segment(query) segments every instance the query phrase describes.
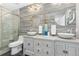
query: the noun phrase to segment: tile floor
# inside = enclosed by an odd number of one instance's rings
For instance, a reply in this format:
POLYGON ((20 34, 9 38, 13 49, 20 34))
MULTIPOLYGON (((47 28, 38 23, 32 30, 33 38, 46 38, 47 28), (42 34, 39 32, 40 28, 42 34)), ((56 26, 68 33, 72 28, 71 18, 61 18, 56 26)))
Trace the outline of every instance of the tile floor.
MULTIPOLYGON (((10 51, 0 56, 11 56, 13 55, 9 54, 12 52, 10 51)), ((14 55, 13 56, 23 56, 23 51, 19 52, 18 54, 14 55)))

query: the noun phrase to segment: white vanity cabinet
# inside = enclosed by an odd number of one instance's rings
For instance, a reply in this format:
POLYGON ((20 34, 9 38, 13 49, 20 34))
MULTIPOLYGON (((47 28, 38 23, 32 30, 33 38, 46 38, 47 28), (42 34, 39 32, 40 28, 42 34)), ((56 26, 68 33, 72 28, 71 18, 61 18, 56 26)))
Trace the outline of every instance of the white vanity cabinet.
POLYGON ((76 47, 77 45, 73 43, 63 42, 55 42, 55 56, 76 56, 77 54, 77 50, 75 50, 79 47, 76 47))
POLYGON ((25 55, 29 55, 40 56, 54 56, 54 41, 45 39, 41 39, 30 37, 24 37, 23 52, 24 50, 23 54, 25 55))
POLYGON ((23 51, 24 51, 24 55, 32 55, 32 56, 79 56, 79 43, 78 42, 74 42, 75 40, 70 40, 69 41, 65 39, 62 40, 59 38, 56 39, 56 37, 52 37, 51 39, 49 38, 47 39, 46 38, 38 38, 38 37, 28 37, 28 36, 26 36, 24 37, 24 44, 23 44, 23 47, 24 48, 23 51), (55 40, 54 39, 55 39, 55 40), (58 40, 57 40, 58 39, 58 40))
POLYGON ((35 55, 40 56, 54 56, 54 42, 50 40, 42 39, 37 39, 35 40, 34 41, 34 49, 35 55))

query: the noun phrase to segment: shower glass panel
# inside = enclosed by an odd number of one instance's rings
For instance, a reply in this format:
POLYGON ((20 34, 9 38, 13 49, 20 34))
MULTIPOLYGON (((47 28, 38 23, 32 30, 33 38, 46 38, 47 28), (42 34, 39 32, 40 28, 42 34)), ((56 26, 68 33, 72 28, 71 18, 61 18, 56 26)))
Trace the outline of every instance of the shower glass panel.
POLYGON ((11 14, 7 14, 3 16, 2 17, 2 47, 4 47, 8 45, 9 44, 9 40, 13 39, 12 36, 13 29, 11 28, 13 27, 11 14))
MULTIPOLYGON (((6 48, 9 49, 8 44, 9 46, 9 43, 14 41, 17 40, 18 36, 18 29, 20 18, 18 15, 15 15, 18 13, 14 14, 10 11, 2 7, 0 7, 0 54, 5 53, 1 51, 3 51, 7 52, 7 50, 5 50, 6 48)), ((16 10, 16 12, 17 12, 17 11, 16 10)))
POLYGON ((18 31, 19 21, 19 17, 15 15, 12 15, 12 19, 14 19, 12 21, 13 25, 12 29, 13 27, 13 33, 12 33, 14 41, 15 39, 15 42, 18 38, 18 31))

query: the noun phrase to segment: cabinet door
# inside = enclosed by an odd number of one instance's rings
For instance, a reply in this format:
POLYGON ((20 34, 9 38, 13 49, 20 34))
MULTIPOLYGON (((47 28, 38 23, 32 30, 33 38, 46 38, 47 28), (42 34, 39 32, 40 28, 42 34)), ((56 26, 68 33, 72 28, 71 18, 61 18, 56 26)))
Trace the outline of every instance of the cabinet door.
POLYGON ((34 49, 35 55, 39 56, 43 56, 43 46, 44 48, 43 44, 43 40, 39 39, 35 39, 34 42, 34 49))
POLYGON ((34 40, 34 47, 36 47, 43 48, 44 47, 43 44, 43 40, 37 39, 38 40, 34 40))
POLYGON ((44 51, 43 55, 46 56, 54 56, 54 51, 53 50, 55 49, 51 48, 46 48, 48 49, 43 49, 43 53, 44 51))
POLYGON ((76 48, 76 56, 79 56, 79 48, 76 48))
POLYGON ((75 46, 75 50, 76 56, 79 56, 79 44, 76 44, 75 46))
POLYGON ((50 40, 44 40, 43 44, 43 48, 44 54, 42 55, 53 56, 54 56, 54 42, 50 40))
POLYGON ((66 43, 61 41, 56 41, 55 44, 55 56, 65 56, 66 50, 66 43))
POLYGON ((66 55, 69 56, 76 56, 76 48, 74 46, 70 46, 65 50, 67 51, 66 55))
POLYGON ((34 42, 33 38, 27 38, 29 37, 25 38, 24 39, 24 49, 28 50, 33 52, 34 51, 33 47, 34 49, 34 44, 33 40, 34 42))
POLYGON ((70 43, 72 42, 66 44, 66 56, 76 56, 76 45, 78 44, 70 43))
POLYGON ((43 50, 40 46, 40 48, 38 47, 34 47, 34 52, 36 56, 43 56, 44 54, 43 55, 43 50))
POLYGON ((55 45, 55 56, 65 56, 65 44, 64 46, 62 45, 55 45))
POLYGON ((34 55, 34 39, 33 38, 25 37, 24 38, 23 50, 23 54, 30 55, 34 55))

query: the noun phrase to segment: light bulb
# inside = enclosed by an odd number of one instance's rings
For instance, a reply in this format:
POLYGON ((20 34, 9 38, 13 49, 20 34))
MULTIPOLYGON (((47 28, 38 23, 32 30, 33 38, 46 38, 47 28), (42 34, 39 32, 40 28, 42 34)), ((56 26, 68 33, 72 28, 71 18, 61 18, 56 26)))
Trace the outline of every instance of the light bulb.
POLYGON ((28 9, 29 12, 39 12, 41 8, 41 5, 37 4, 36 4, 29 6, 28 9))

